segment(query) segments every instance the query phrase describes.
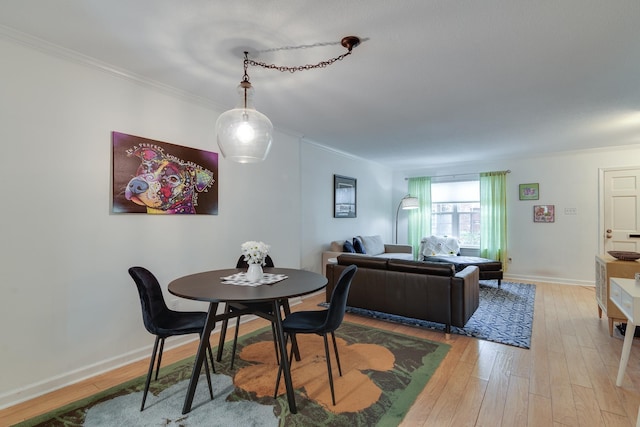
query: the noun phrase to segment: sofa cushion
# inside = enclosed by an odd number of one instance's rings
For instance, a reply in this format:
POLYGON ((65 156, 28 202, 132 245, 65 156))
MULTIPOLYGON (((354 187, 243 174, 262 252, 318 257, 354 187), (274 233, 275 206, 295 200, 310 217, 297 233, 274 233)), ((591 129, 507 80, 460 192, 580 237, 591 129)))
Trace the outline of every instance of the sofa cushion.
POLYGON ((381 269, 387 269, 388 259, 384 258, 371 257, 367 256, 363 256, 355 254, 353 255, 345 254, 337 257, 337 261, 339 265, 350 265, 354 264, 360 268, 381 269))
POLYGON ((352 243, 353 242, 347 241, 344 242, 343 247, 343 251, 347 253, 356 253, 356 251, 352 243))
POLYGON ((358 236, 362 243, 366 253, 370 255, 377 255, 381 254, 385 252, 385 248, 384 244, 380 235, 375 235, 373 236, 358 236))
POLYGON ((410 261, 398 259, 388 259, 388 269, 391 270, 411 273, 426 274, 440 276, 452 276, 456 273, 453 264, 434 262, 414 261, 410 261))
POLYGON ((353 240, 353 245, 356 252, 357 253, 361 254, 365 254, 367 253, 362 242, 359 237, 354 237, 353 240))

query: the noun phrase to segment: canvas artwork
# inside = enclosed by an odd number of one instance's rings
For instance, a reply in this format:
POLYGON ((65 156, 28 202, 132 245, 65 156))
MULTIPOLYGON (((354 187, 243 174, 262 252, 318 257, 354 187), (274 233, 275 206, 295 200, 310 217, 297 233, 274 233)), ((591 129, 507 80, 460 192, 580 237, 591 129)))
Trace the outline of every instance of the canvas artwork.
POLYGON ((112 131, 112 160, 113 188, 112 213, 184 214, 199 214, 218 215, 218 153, 210 152, 112 131))
POLYGON ((534 205, 534 222, 552 223, 555 219, 555 209, 554 205, 534 205))
POLYGON ((530 183, 528 184, 519 184, 519 200, 539 200, 539 183, 530 183))

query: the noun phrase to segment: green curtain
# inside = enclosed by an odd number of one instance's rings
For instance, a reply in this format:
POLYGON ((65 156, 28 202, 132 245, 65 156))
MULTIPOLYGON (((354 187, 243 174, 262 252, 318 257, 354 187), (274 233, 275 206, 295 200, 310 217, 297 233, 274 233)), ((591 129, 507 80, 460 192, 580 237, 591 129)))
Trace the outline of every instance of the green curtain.
POLYGON ((506 177, 507 171, 501 171, 497 172, 485 172, 480 174, 480 188, 481 234, 480 238, 481 242, 480 253, 481 257, 497 260, 503 263, 503 271, 506 271, 507 263, 507 228, 506 205, 506 177))
POLYGON ((408 242, 413 248, 414 259, 417 257, 421 239, 431 234, 431 177, 417 177, 408 179, 408 190, 410 195, 419 199, 420 207, 417 209, 409 210, 408 233, 408 242))

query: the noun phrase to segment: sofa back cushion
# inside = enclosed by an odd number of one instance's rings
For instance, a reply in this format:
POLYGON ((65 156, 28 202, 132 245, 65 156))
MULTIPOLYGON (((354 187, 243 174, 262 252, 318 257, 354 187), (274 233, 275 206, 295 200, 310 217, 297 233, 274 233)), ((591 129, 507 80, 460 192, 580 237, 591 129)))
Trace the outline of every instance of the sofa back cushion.
POLYGON ((349 265, 354 264, 360 268, 379 269, 387 270, 387 266, 388 258, 383 258, 373 257, 358 255, 353 255, 345 254, 337 257, 338 265, 349 265))
POLYGON ((390 270, 403 272, 434 275, 439 276, 453 276, 455 272, 453 264, 432 262, 414 261, 395 259, 389 259, 387 268, 390 270))
POLYGON ((373 236, 358 236, 364 247, 366 254, 373 255, 377 255, 385 253, 385 248, 384 244, 380 235, 375 235, 373 236))

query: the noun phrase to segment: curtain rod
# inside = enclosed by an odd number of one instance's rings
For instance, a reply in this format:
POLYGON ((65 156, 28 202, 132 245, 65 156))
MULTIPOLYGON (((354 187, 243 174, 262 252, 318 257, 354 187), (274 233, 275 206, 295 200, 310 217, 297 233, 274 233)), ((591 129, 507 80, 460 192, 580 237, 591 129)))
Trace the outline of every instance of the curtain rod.
MULTIPOLYGON (((482 172, 478 172, 479 173, 454 174, 450 175, 440 175, 430 176, 430 178, 453 178, 467 176, 474 175, 478 175, 482 172)), ((507 170, 505 171, 497 171, 500 172, 511 173, 511 170, 507 170)), ((406 177, 403 179, 407 180, 411 177, 406 177)))

